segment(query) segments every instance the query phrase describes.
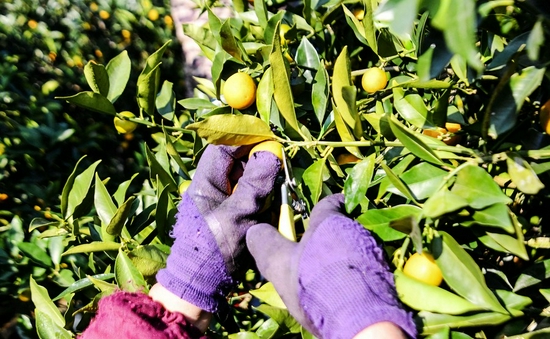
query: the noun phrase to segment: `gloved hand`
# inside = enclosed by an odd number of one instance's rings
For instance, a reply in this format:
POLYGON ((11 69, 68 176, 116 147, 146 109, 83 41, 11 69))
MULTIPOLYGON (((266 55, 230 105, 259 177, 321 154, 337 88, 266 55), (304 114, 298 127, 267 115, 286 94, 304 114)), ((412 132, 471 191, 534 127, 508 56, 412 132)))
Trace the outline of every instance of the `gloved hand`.
POLYGON ((209 145, 202 155, 191 184, 183 196, 178 208, 177 220, 171 235, 175 240, 168 258, 166 267, 158 272, 157 280, 161 285, 180 298, 209 312, 216 312, 220 304, 234 284, 233 276, 241 267, 245 261, 243 255, 247 253, 244 238, 248 228, 259 222, 258 215, 274 186, 277 175, 281 168, 281 161, 270 152, 255 152, 243 168, 242 158, 245 161, 251 146, 235 147, 209 145), (232 184, 239 177, 237 189, 232 194, 232 184))
POLYGON ((318 338, 329 339, 338 338, 351 339, 362 330, 376 323, 387 321, 395 324, 411 337, 416 339, 416 329, 411 315, 404 310, 397 298, 392 274, 385 260, 383 250, 376 242, 368 230, 344 214, 344 197, 340 193, 325 198, 316 205, 312 212, 309 227, 299 243, 292 242, 281 236, 273 226, 266 224, 258 224, 248 230, 246 238, 247 245, 261 273, 271 281, 285 303, 290 313, 307 329, 318 338))

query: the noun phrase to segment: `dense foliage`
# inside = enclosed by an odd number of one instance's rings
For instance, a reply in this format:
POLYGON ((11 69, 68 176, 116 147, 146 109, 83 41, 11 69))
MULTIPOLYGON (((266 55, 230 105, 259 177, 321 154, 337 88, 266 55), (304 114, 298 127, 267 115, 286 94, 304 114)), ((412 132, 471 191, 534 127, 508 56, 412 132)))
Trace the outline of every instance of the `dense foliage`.
MULTIPOLYGON (((170 56, 168 45, 144 51, 151 53, 137 70, 130 67, 134 59, 124 52, 81 67, 88 85, 55 93, 84 111, 87 117, 109 121, 100 128, 112 128, 113 116, 138 124, 137 132, 145 130, 151 135, 134 159, 149 169, 145 181, 130 173, 121 182, 111 186, 108 155, 102 163, 85 159, 72 164, 75 168, 62 187, 51 188, 60 198, 59 207, 52 206, 49 219, 42 216, 27 223, 20 217, 7 218, 4 257, 34 263, 26 267, 35 271, 30 283, 38 333, 42 337, 70 338, 85 326, 99 299, 117 288, 146 291, 169 252, 169 231, 180 195, 192 179, 196 161, 207 142, 239 145, 274 139, 284 144, 298 185, 295 197, 304 201, 308 211, 326 194, 345 191, 347 211, 358 213, 357 220, 376 235, 384 245, 393 265, 399 297, 414 313, 423 336, 438 338, 542 337, 548 334, 550 292, 544 284, 550 273, 547 213, 550 151, 548 139, 550 110, 548 86, 548 6, 540 1, 415 0, 309 1, 287 3, 234 1, 234 17, 225 21, 206 8, 208 26, 186 25, 183 30, 200 44, 205 55, 213 61, 212 80, 199 79, 194 98, 180 99, 175 83, 161 67, 170 56), (221 95, 224 81, 237 71, 248 73, 257 81, 256 102, 240 111, 228 106, 221 95), (414 252, 431 251, 445 281, 438 287, 417 281, 402 273, 403 264, 414 252), (361 77, 373 66, 384 70, 389 80, 383 89, 364 91, 361 77), (128 109, 121 96, 131 85, 137 88, 135 118, 128 118, 119 113, 128 109), (43 289, 50 280, 68 288, 61 292, 43 289), (128 190, 137 183, 140 191, 128 190)), ((285 310, 274 290, 251 269, 236 293, 230 296, 231 315, 211 325, 211 336, 275 338, 287 335, 310 337, 285 310)), ((308 222, 297 214, 296 227, 299 235, 308 222)), ((28 277, 20 270, 15 275, 24 282, 28 277)), ((276 200, 271 207, 278 215, 276 200)))
MULTIPOLYGON (((34 217, 52 218, 49 211, 58 209, 60 191, 78 159, 87 154, 82 164, 89 164, 103 158, 102 173, 112 178, 112 184, 117 185, 129 175, 140 170, 144 176, 143 162, 134 153, 141 152, 140 141, 150 137, 138 131, 131 135, 118 135, 112 126, 112 117, 91 114, 54 97, 58 95, 75 92, 87 87, 83 69, 89 61, 105 63, 124 50, 131 58, 135 77, 119 100, 119 107, 137 112, 135 80, 148 55, 174 36, 174 26, 169 11, 169 1, 142 1, 138 2, 114 1, 89 1, 7 0, 0 2, 0 269, 0 318, 8 321, 20 313, 28 315, 18 318, 21 324, 18 329, 20 335, 33 336, 34 331, 28 313, 32 309, 29 297, 29 276, 32 272, 37 281, 42 281, 54 291, 59 291, 73 282, 72 274, 62 273, 59 269, 49 270, 40 262, 36 263, 17 246, 20 241, 28 241, 46 249, 46 244, 28 231, 28 225, 34 217)), ((173 79, 176 91, 183 92, 182 53, 176 39, 166 54, 161 67, 169 80, 173 79)))

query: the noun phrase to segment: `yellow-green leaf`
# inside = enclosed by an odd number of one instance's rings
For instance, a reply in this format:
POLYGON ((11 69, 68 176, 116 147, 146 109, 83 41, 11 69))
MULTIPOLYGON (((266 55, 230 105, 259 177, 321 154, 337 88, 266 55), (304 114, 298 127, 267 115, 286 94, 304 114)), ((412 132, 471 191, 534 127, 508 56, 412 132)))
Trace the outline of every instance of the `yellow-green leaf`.
POLYGON ((214 115, 202 121, 188 125, 186 128, 197 132, 200 137, 206 139, 208 143, 230 145, 245 145, 254 144, 266 140, 276 138, 268 125, 263 121, 256 117, 248 115, 228 115, 214 115))

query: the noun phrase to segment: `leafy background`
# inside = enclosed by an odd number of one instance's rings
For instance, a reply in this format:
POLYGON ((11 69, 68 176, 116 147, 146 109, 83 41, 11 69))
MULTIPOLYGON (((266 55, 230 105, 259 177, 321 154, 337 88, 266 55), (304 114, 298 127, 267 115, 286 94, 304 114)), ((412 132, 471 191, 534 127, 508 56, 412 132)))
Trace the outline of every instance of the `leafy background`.
MULTIPOLYGON (((52 104, 67 109, 60 116, 71 121, 84 117, 99 122, 76 125, 101 129, 98 138, 109 135, 134 145, 126 161, 112 164, 121 158, 84 151, 77 137, 89 140, 90 133, 67 132, 68 138, 56 136, 51 152, 73 144, 72 159, 57 160, 71 169, 53 171, 37 158, 15 152, 20 145, 33 145, 23 132, 38 132, 46 123, 41 120, 2 126, 4 175, 0 182, 7 187, 3 202, 2 265, 8 268, 2 279, 2 292, 35 312, 18 314, 16 330, 29 336, 70 338, 87 325, 99 298, 118 288, 145 292, 169 252, 169 231, 179 198, 193 176, 195 163, 207 143, 245 144, 274 138, 284 144, 298 184, 296 195, 305 201, 308 210, 324 195, 345 191, 347 211, 359 211, 358 221, 382 241, 395 270, 398 296, 414 312, 422 336, 434 338, 541 338, 547 335, 550 292, 546 285, 550 270, 547 216, 548 190, 548 116, 544 104, 548 99, 548 5, 543 1, 477 1, 365 0, 360 2, 312 1, 283 4, 275 2, 233 2, 234 16, 227 21, 205 8, 209 26, 184 25, 185 33, 199 42, 205 55, 213 61, 212 80, 198 79, 193 98, 180 98, 179 76, 162 68, 178 62, 170 29, 153 45, 140 46, 134 56, 129 43, 102 60, 92 51, 78 64, 64 66, 67 73, 80 71, 78 87, 59 74, 69 88, 56 90, 52 104), (237 71, 247 72, 258 81, 257 104, 240 112, 225 105, 220 93, 224 80, 237 71), (399 272, 405 261, 414 251, 432 251, 445 280, 438 288, 418 282, 399 272), (385 89, 369 95, 360 88, 361 75, 370 67, 382 67, 390 79, 385 89), (135 111, 138 128, 133 136, 115 136, 112 117, 124 110, 135 111), (13 179, 16 172, 34 180, 45 177, 33 190, 13 179), (50 198, 40 205, 34 195, 50 191, 50 198), (279 32, 283 23, 291 28, 281 36, 279 32), (126 100, 118 92, 137 98, 126 100), (26 174, 39 168, 43 174, 26 174), (60 175, 57 182, 46 175, 60 175)), ((229 316, 215 320, 208 333, 214 337, 276 338, 283 336, 311 337, 288 313, 271 286, 252 269, 228 301, 232 306, 229 316)), ((136 26, 147 26, 151 7, 141 2, 136 26)), ((307 218, 295 218, 298 235, 307 225, 307 218)), ((21 18, 21 36, 35 25, 21 18)), ((110 18, 117 18, 117 3, 110 3, 110 18)), ((17 121, 7 109, 1 113, 7 122, 17 121)), ((93 18, 101 17, 100 2, 96 10, 89 5, 93 18)), ((20 105, 26 107, 33 101, 30 94, 20 105)), ((272 210, 278 216, 276 196, 272 210)))

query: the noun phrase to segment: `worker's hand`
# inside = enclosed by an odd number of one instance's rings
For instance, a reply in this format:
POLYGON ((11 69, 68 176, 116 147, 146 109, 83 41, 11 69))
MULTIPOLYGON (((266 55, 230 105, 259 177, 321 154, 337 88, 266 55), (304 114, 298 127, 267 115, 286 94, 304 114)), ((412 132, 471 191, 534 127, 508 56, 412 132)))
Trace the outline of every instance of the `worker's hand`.
POLYGON ((317 337, 326 339, 339 338, 350 339, 369 326, 384 322, 391 322, 399 327, 412 338, 416 338, 416 330, 411 314, 405 311, 397 298, 392 274, 385 259, 383 250, 377 243, 368 230, 344 214, 344 197, 340 193, 323 199, 313 209, 308 229, 299 243, 292 242, 281 236, 273 226, 266 224, 260 224, 252 227, 248 230, 246 238, 247 245, 261 273, 271 281, 285 303, 289 311, 300 323, 317 337))
POLYGON ((276 178, 281 166, 280 160, 269 152, 257 152, 244 164, 251 146, 235 147, 209 145, 202 155, 191 184, 183 196, 178 209, 177 220, 172 233, 175 240, 168 258, 166 268, 159 271, 156 278, 160 284, 176 296, 208 312, 216 312, 220 304, 234 284, 234 275, 246 261, 242 254, 247 253, 244 238, 248 228, 259 222, 258 215, 268 196, 273 190, 276 178), (238 186, 232 194, 232 188, 238 178, 238 186))

